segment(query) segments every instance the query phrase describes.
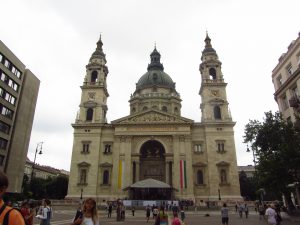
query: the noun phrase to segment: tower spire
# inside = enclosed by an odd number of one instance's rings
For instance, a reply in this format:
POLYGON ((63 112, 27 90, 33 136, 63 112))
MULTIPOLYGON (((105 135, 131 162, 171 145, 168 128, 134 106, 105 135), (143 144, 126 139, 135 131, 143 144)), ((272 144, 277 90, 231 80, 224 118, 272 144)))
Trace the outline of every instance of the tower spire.
POLYGON ((105 60, 106 62, 104 51, 103 53, 102 45, 103 47, 102 36, 100 32, 100 36, 99 39, 96 44, 97 45, 95 50, 90 59, 91 60, 95 58, 99 58, 97 59, 101 58, 105 60))

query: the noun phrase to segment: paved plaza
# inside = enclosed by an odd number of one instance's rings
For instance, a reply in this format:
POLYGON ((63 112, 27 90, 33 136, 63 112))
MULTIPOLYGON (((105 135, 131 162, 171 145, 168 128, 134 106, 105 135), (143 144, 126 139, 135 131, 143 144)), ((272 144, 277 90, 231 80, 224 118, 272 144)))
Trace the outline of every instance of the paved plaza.
MULTIPOLYGON (((126 217, 125 221, 117 222, 116 219, 116 215, 115 211, 112 215, 112 218, 107 218, 107 215, 105 211, 99 211, 100 219, 100 225, 108 224, 112 225, 148 225, 146 224, 153 225, 155 221, 151 218, 147 224, 145 216, 146 215, 145 211, 141 210, 137 210, 134 217, 132 216, 131 211, 127 210, 126 213, 126 217)), ((200 211, 196 212, 192 211, 187 211, 186 216, 185 225, 221 225, 220 211, 200 211), (206 216, 207 213, 210 216, 206 216)), ((250 213, 249 217, 246 219, 245 217, 239 218, 238 214, 234 212, 231 212, 229 222, 230 225, 265 225, 267 224, 265 220, 259 220, 259 216, 254 212, 250 213)), ((76 210, 55 210, 51 225, 70 225, 71 222, 76 210)), ((289 217, 284 214, 283 219, 282 225, 287 225, 300 224, 300 217, 289 217)), ((39 221, 35 218, 34 225, 38 225, 39 221)))

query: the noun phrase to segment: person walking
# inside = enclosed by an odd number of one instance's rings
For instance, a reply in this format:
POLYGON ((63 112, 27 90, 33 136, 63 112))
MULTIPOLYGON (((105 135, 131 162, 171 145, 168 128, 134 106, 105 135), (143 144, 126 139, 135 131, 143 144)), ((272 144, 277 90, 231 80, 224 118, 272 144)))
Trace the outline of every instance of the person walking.
POLYGON ((99 220, 97 212, 97 207, 96 202, 93 198, 89 198, 85 200, 83 206, 83 214, 82 218, 79 218, 72 223, 72 225, 99 225, 99 220))
POLYGON ((40 225, 50 225, 51 215, 52 211, 51 208, 50 204, 51 206, 51 201, 49 199, 45 199, 43 202, 43 207, 41 208, 41 212, 40 214, 36 216, 39 220, 40 218, 40 225))
POLYGON ((267 217, 268 224, 272 225, 276 225, 276 213, 274 209, 274 205, 272 203, 270 206, 269 204, 265 214, 267 217))
POLYGON ((222 208, 221 209, 221 216, 222 224, 224 225, 228 225, 229 217, 229 209, 227 207, 226 203, 224 203, 222 208))
POLYGON ((168 219, 168 215, 169 214, 165 213, 165 209, 163 205, 162 206, 161 204, 159 213, 155 221, 155 225, 167 225, 169 224, 168 219))
POLYGON ((132 213, 132 216, 134 216, 135 211, 135 207, 133 205, 131 209, 132 213))
POLYGON ((244 209, 245 213, 245 217, 248 218, 249 210, 249 209, 246 203, 245 202, 244 209))
POLYGON ((147 224, 148 222, 150 217, 151 209, 149 205, 146 207, 146 214, 147 224))
POLYGON ((112 205, 113 204, 109 203, 108 208, 108 218, 111 218, 112 210, 112 205))
POLYGON ((155 208, 154 207, 153 212, 154 219, 155 221, 158 215, 159 211, 156 205, 155 208))
POLYGON ((24 201, 21 206, 20 211, 24 219, 26 225, 32 225, 33 223, 34 210, 33 209, 32 210, 28 201, 24 201))
POLYGON ((244 207, 243 204, 239 203, 238 208, 240 218, 244 217, 243 216, 244 207))
POLYGON ((258 206, 259 218, 260 220, 265 219, 265 208, 263 204, 259 204, 258 206))
POLYGON ((9 183, 7 176, 2 172, 0 172, 0 224, 5 225, 25 225, 24 219, 23 218, 21 214, 18 210, 14 209, 11 207, 5 205, 3 200, 3 196, 5 193, 8 187, 9 183))
POLYGON ((181 207, 180 215, 181 217, 181 221, 184 222, 185 216, 185 212, 183 207, 181 207))

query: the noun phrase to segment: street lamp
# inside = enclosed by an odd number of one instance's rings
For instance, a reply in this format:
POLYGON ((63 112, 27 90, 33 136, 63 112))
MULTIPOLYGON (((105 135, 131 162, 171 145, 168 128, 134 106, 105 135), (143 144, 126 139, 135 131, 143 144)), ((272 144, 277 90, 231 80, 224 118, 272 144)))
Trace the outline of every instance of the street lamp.
POLYGON ((81 188, 81 192, 80 199, 82 202, 83 194, 83 188, 81 188))
MULTIPOLYGON (((254 168, 255 170, 256 163, 254 150, 252 149, 253 156, 254 168)), ((250 152, 250 150, 248 146, 248 145, 247 143, 247 148, 246 152, 250 152)))
POLYGON ((30 180, 31 178, 31 181, 34 175, 35 164, 37 152, 39 151, 38 155, 39 154, 42 154, 42 146, 43 142, 39 142, 38 144, 37 142, 36 151, 35 149, 35 154, 33 163, 32 167, 31 176, 30 180))

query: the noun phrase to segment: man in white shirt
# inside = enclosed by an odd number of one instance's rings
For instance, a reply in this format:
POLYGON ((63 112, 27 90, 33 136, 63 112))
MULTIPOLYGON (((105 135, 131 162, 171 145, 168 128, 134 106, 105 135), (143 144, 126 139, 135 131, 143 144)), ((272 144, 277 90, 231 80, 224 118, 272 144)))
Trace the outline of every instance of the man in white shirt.
POLYGON ((276 225, 276 213, 274 209, 274 204, 271 204, 270 206, 269 204, 265 214, 267 217, 268 224, 275 225, 276 225))

